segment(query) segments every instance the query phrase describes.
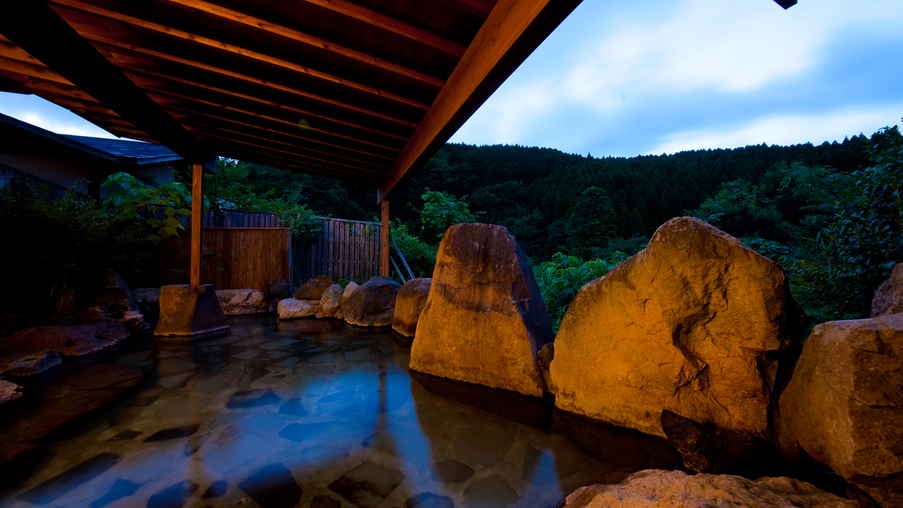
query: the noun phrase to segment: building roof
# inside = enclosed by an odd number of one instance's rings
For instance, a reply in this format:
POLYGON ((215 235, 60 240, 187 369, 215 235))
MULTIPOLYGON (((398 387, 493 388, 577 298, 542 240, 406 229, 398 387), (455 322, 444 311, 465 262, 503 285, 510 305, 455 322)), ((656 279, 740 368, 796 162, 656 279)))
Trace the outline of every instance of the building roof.
POLYGON ((375 186, 380 199, 431 156, 581 1, 571 0, 22 0, 0 3, 0 90, 35 94, 71 110, 114 134, 163 144, 190 161, 211 165, 216 155, 375 186))
POLYGON ((92 157, 120 164, 144 165, 184 160, 182 157, 163 145, 148 142, 120 139, 111 139, 59 134, 41 128, 5 115, 0 114, 0 152, 4 153, 63 157, 77 155, 92 157))
POLYGON ((182 160, 183 158, 165 146, 154 143, 122 139, 116 139, 69 135, 63 135, 67 138, 80 144, 88 146, 117 158, 122 162, 133 162, 137 164, 144 164, 182 160))
POLYGON ((374 185, 383 197, 414 168, 426 161, 539 44, 581 0, 172 0, 115 1, 108 0, 28 0, 0 4, 0 90, 35 94, 67 108, 114 134, 163 144, 192 162, 210 163, 219 155, 317 175, 374 185))

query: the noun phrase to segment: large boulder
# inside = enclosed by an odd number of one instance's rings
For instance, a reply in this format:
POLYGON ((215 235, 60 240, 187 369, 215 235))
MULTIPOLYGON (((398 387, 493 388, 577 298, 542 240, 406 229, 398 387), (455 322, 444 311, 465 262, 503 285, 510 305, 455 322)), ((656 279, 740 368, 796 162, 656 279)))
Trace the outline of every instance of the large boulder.
POLYGON ((894 314, 871 319, 829 322, 816 326, 806 341, 790 382, 780 398, 780 417, 793 439, 788 447, 795 448, 797 444, 811 456, 870 494, 885 507, 903 506, 903 314, 894 314))
POLYGON ((689 475, 681 471, 651 470, 638 471, 630 475, 620 483, 591 485, 578 489, 567 497, 562 508, 732 508, 736 507, 761 508, 859 508, 860 504, 823 491, 808 483, 787 477, 765 477, 753 480, 738 476, 705 474, 689 475))
POLYGON ((880 285, 876 292, 872 302, 871 313, 871 317, 876 317, 890 314, 903 313, 903 263, 897 263, 893 269, 889 278, 880 285))
POLYGON ((392 324, 393 330, 406 337, 414 337, 418 320, 428 297, 432 279, 428 278, 418 278, 407 281, 401 288, 397 296, 394 315, 392 324))
POLYGON ((161 287, 160 306, 160 318, 154 333, 157 336, 191 337, 206 334, 225 331, 229 329, 223 309, 212 285, 170 285, 161 287))
MULTIPOLYGON (((111 346, 130 336, 129 330, 120 320, 110 319, 103 319, 84 324, 34 327, 21 330, 13 336, 4 340, 3 349, 10 356, 21 353, 32 353, 36 351, 49 350, 66 357, 76 357, 96 352, 111 346)), ((44 356, 44 352, 39 355, 44 356)))
POLYGON ((778 265, 744 246, 739 240, 694 217, 674 218, 659 228, 646 249, 600 278, 585 285, 568 309, 556 340, 550 374, 558 408, 664 438, 660 416, 665 409, 700 423, 711 423, 722 429, 744 432, 759 438, 771 439, 770 412, 779 369, 788 367, 793 358, 802 312, 791 298, 786 277, 778 265))
POLYGON ((242 315, 264 313, 268 312, 268 305, 264 293, 258 290, 250 289, 230 289, 228 290, 216 290, 216 294, 226 315, 242 315))
POLYGON ((342 294, 343 290, 341 286, 337 284, 334 284, 325 291, 320 301, 320 311, 324 317, 333 317, 342 305, 342 294))
POLYGON ((93 296, 91 304, 110 312, 138 311, 138 309, 135 297, 129 287, 118 273, 112 271, 108 271, 103 274, 100 288, 93 296))
POLYGON ((482 224, 459 224, 449 228, 440 244, 431 287, 424 309, 420 315, 411 352, 410 369, 445 378, 498 388, 533 396, 541 396, 544 390, 542 375, 537 361, 537 354, 541 347, 553 339, 552 326, 527 258, 507 229, 501 226, 482 224))
POLYGON ((342 294, 341 303, 344 303, 356 290, 360 286, 355 282, 351 280, 345 288, 342 294))
POLYGON ((284 320, 315 316, 320 309, 319 301, 315 300, 299 300, 290 298, 282 300, 278 303, 277 310, 278 318, 284 320))
POLYGON ((343 302, 341 310, 346 323, 358 326, 375 327, 391 326, 395 308, 396 297, 401 286, 392 280, 382 277, 373 277, 359 287, 343 302))
POLYGON ((295 291, 294 298, 297 300, 320 300, 324 292, 335 283, 331 278, 325 275, 321 275, 310 279, 303 284, 295 291))

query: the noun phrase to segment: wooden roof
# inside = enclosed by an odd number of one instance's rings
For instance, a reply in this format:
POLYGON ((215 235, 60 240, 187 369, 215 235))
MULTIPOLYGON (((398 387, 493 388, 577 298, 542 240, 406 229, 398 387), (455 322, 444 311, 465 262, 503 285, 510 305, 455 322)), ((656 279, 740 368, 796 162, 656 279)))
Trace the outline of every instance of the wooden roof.
POLYGON ((373 185, 381 200, 411 171, 424 163, 577 5, 578 0, 18 0, 0 3, 0 90, 36 94, 76 113, 116 135, 162 143, 189 161, 210 163, 218 155, 301 172, 373 185))

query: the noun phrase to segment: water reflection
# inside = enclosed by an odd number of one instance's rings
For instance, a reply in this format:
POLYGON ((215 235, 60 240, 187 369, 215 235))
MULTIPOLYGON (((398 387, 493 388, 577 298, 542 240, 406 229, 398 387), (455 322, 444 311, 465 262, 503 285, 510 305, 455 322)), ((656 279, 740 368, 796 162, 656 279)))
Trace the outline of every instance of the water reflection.
POLYGON ((230 320, 232 334, 193 345, 147 342, 108 361, 143 367, 152 373, 149 385, 77 436, 54 444, 48 457, 25 483, 0 496, 0 505, 25 506, 64 502, 73 506, 232 506, 252 500, 262 507, 531 506, 556 506, 565 494, 614 468, 640 468, 667 463, 675 457, 644 440, 628 441, 616 432, 594 430, 578 419, 563 419, 551 411, 548 403, 423 376, 410 376, 407 370, 409 346, 389 332, 352 328, 335 321, 301 320, 287 322, 247 318, 230 320), (579 445, 565 435, 569 431, 577 435, 579 445), (601 461, 583 450, 592 448, 601 461))

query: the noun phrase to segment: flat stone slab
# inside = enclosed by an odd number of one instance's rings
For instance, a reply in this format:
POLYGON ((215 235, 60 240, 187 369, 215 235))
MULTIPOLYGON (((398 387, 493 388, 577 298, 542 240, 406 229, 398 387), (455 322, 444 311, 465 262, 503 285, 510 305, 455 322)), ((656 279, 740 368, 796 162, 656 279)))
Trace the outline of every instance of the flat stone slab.
POLYGON ((37 375, 63 363, 58 353, 45 349, 40 351, 22 356, 17 359, 10 362, 5 366, 0 367, 0 373, 15 377, 25 377, 37 375))
POLYGON ((18 393, 19 385, 13 383, 5 380, 0 380, 0 405, 11 401, 17 399, 23 395, 19 391, 18 393))
POLYGON ((102 319, 83 324, 54 326, 43 326, 24 329, 4 340, 0 348, 4 356, 12 356, 18 354, 32 354, 36 351, 51 350, 63 356, 76 357, 96 352, 111 346, 128 337, 130 333, 128 329, 120 320, 108 319, 102 319))
POLYGON ((239 488, 246 492, 253 500, 263 508, 291 508, 297 505, 300 501, 303 491, 297 483, 290 472, 282 463, 265 466, 239 484, 239 488))
POLYGON ((339 494, 359 508, 374 508, 382 502, 404 479, 404 473, 382 467, 371 462, 366 462, 353 469, 329 485, 329 489, 339 494))

